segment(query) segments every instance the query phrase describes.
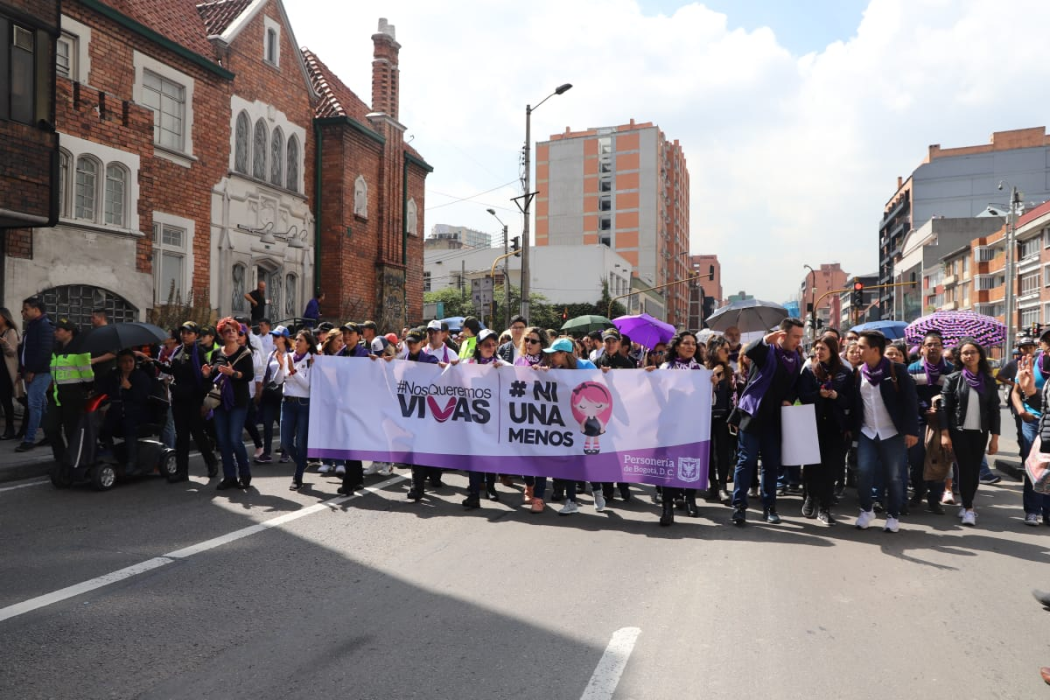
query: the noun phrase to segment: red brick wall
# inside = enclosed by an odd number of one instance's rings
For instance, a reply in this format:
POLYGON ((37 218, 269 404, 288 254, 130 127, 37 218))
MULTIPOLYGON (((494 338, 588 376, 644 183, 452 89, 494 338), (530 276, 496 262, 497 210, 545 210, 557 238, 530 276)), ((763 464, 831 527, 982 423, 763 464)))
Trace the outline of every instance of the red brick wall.
POLYGON ((423 296, 424 217, 425 203, 425 179, 428 173, 421 167, 410 163, 408 171, 408 198, 415 200, 417 211, 417 230, 419 236, 408 236, 408 262, 406 272, 406 284, 408 299, 408 323, 417 324, 424 320, 422 304, 423 296))

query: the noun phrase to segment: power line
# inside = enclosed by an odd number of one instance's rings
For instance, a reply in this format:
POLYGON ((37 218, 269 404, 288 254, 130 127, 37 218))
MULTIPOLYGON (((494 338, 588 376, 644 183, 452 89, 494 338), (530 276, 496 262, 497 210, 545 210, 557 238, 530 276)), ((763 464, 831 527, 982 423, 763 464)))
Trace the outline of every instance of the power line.
POLYGON ((429 211, 465 201, 471 200, 484 195, 514 184, 516 180, 501 185, 480 193, 466 197, 459 198, 449 202, 434 206, 425 208, 425 211, 429 211))

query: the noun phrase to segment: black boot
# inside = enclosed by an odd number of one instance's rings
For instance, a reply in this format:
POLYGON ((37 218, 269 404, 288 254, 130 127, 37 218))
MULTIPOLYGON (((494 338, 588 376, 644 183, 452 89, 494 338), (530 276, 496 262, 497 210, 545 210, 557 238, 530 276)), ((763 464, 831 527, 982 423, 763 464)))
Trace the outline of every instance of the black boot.
POLYGON ((478 494, 469 494, 467 498, 462 502, 462 506, 469 510, 480 508, 480 498, 478 494))
POLYGON ((816 515, 816 502, 811 496, 807 495, 803 503, 801 512, 804 517, 810 519, 814 518, 816 515))
POLYGON ((685 494, 686 510, 689 517, 695 518, 699 516, 698 508, 696 502, 696 489, 687 489, 685 494))
POLYGON ((664 498, 662 505, 662 514, 659 521, 660 526, 668 527, 674 524, 674 503, 672 499, 668 499, 664 498))

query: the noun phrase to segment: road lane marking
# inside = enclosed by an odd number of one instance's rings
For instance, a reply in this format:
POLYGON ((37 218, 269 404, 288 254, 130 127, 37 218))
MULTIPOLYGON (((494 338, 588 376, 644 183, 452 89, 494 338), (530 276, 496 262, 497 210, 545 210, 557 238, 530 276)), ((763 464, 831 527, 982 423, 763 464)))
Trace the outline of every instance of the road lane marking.
POLYGON ((618 630, 614 633, 605 651, 593 673, 588 684, 580 700, 611 700, 641 631, 638 627, 626 627, 618 630))
POLYGON ((46 484, 50 483, 50 479, 43 479, 35 481, 11 486, 0 487, 0 492, 10 491, 24 488, 46 484))
POLYGON ((349 495, 337 497, 294 512, 290 513, 201 542, 65 588, 15 604, 0 609, 0 623, 24 614, 121 581, 229 543, 291 522, 324 510, 332 510, 349 501, 367 494, 374 494, 392 485, 410 478, 406 475, 395 475, 384 481, 349 495))

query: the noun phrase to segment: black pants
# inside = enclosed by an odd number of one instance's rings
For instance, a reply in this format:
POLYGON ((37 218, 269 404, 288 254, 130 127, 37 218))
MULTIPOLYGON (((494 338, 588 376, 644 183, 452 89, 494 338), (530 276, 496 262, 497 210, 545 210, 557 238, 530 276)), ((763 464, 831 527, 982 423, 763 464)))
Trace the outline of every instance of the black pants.
POLYGON ((201 414, 201 404, 197 402, 173 401, 172 410, 176 433, 176 462, 178 475, 188 476, 190 441, 192 437, 210 472, 217 464, 216 458, 212 450, 212 443, 205 430, 205 422, 201 414))
POLYGON ((248 409, 244 425, 244 428, 252 439, 256 449, 263 447, 263 440, 258 428, 259 416, 259 412, 255 404, 254 400, 250 400, 248 404, 248 409))
POLYGON ((975 430, 951 430, 951 436, 953 451, 959 468, 960 480, 960 491, 963 507, 967 509, 973 508, 973 500, 978 489, 981 463, 983 458, 988 440, 988 432, 975 430))
POLYGON ((0 368, 0 406, 3 410, 5 422, 5 433, 14 434, 14 404, 13 400, 14 390, 14 384, 5 366, 0 368))
POLYGON ((361 460, 346 460, 345 465, 345 472, 343 477, 342 486, 345 488, 352 488, 354 489, 363 487, 363 465, 361 460))
POLYGON ((436 467, 412 465, 412 476, 413 488, 421 492, 424 490, 425 482, 429 478, 433 486, 441 480, 441 469, 436 467))
POLYGON ((710 489, 714 492, 725 488, 727 483, 731 466, 735 466, 732 459, 732 450, 733 446, 726 418, 711 418, 711 434, 709 460, 709 481, 710 489))
POLYGON ((818 510, 830 510, 832 503, 834 486, 845 463, 847 444, 842 434, 833 429, 826 431, 818 431, 818 437, 822 461, 820 465, 806 465, 803 470, 803 477, 805 485, 806 494, 816 501, 818 510))
POLYGON ((81 452, 77 438, 79 424, 83 414, 87 396, 87 389, 73 385, 60 391, 58 402, 54 399, 53 389, 49 390, 47 410, 44 417, 43 426, 50 443, 55 460, 63 467, 79 466, 77 462, 81 452))

